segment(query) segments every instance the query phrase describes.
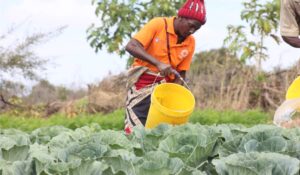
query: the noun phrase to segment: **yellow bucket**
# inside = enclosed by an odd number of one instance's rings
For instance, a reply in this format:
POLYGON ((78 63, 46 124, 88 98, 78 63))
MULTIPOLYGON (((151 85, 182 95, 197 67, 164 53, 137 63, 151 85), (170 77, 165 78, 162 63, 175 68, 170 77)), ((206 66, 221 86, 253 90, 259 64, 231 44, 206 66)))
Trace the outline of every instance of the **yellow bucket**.
POLYGON ((187 122, 190 115, 193 111, 195 106, 195 99, 193 95, 189 90, 182 86, 177 84, 171 83, 164 83, 155 87, 153 92, 151 96, 151 103, 147 118, 145 128, 153 128, 162 123, 173 124, 173 125, 182 124, 187 122))
POLYGON ((300 76, 298 76, 293 82, 288 89, 286 94, 286 98, 287 100, 291 99, 300 98, 300 76))

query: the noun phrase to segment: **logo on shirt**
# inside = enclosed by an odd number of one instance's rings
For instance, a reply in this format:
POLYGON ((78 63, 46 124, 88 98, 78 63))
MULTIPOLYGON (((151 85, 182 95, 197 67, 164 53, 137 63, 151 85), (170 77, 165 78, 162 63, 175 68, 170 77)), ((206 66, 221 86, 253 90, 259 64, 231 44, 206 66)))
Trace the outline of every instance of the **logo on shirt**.
POLYGON ((188 56, 189 52, 187 49, 183 49, 183 51, 182 49, 179 55, 179 58, 182 59, 183 59, 188 56))
POLYGON ((155 42, 159 42, 159 38, 155 38, 155 42))

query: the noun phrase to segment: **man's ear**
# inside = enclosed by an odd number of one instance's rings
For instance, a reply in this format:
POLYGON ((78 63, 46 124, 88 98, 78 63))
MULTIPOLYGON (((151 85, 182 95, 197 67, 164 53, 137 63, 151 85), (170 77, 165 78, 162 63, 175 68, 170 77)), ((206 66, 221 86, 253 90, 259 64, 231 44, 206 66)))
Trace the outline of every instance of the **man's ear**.
POLYGON ((177 17, 179 22, 182 22, 183 21, 183 17, 177 17))

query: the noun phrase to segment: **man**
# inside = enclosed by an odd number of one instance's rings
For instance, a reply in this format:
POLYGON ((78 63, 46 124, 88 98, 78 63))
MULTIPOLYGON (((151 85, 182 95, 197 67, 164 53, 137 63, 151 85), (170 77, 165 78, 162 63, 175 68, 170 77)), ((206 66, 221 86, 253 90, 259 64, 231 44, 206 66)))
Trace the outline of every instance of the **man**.
POLYGON ((130 41, 126 46, 126 50, 133 56, 135 57, 132 67, 129 71, 129 88, 126 101, 125 133, 131 133, 133 127, 137 125, 145 125, 150 105, 150 96, 154 86, 162 82, 172 82, 182 84, 178 76, 177 77, 173 74, 178 72, 182 78, 185 78, 187 69, 189 70, 195 47, 195 42, 194 37, 190 35, 197 31, 206 21, 206 12, 204 4, 204 0, 187 0, 187 2, 179 9, 177 17, 162 17, 154 18, 143 27, 130 41))
MULTIPOLYGON (((300 48, 300 41, 299 37, 300 31, 300 0, 281 0, 280 19, 280 27, 281 35, 284 41, 293 47, 300 48)), ((293 90, 291 91, 293 95, 297 92, 296 81, 300 79, 295 79, 295 80, 289 89, 286 96, 286 99, 276 111, 274 116, 273 123, 278 126, 286 128, 299 127, 300 125, 300 120, 296 118, 292 120, 291 118, 296 111, 297 107, 298 107, 299 101, 297 98, 293 99, 288 95, 291 87, 293 90)))
POLYGON ((300 41, 299 37, 300 31, 300 0, 281 0, 280 20, 280 28, 282 37, 284 41, 293 47, 300 48, 300 41))

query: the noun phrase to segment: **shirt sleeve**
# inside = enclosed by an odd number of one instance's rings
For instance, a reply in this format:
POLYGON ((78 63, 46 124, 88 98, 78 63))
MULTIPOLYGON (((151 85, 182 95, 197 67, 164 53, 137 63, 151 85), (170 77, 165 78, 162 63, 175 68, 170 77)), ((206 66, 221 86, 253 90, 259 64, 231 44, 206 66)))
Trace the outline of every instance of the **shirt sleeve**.
POLYGON ((142 28, 141 28, 139 32, 135 34, 133 38, 137 40, 142 44, 145 49, 148 48, 156 34, 159 29, 160 23, 161 23, 159 19, 160 18, 155 18, 151 20, 142 28))
POLYGON ((298 37, 299 35, 299 28, 296 17, 296 13, 295 4, 290 0, 281 0, 280 20, 280 32, 282 36, 298 37))
POLYGON ((193 37, 191 40, 191 44, 190 42, 191 45, 190 48, 189 53, 185 59, 184 57, 184 59, 177 67, 177 71, 186 71, 190 69, 190 64, 191 64, 195 49, 195 41, 193 37))

